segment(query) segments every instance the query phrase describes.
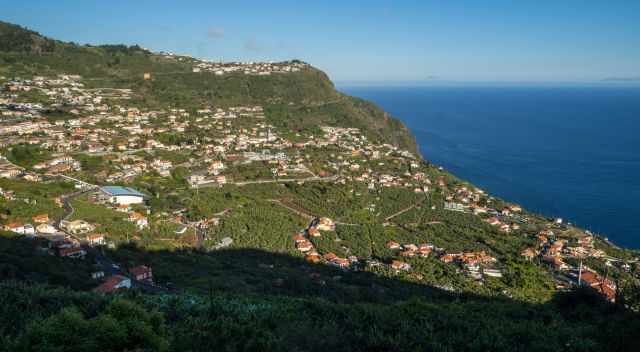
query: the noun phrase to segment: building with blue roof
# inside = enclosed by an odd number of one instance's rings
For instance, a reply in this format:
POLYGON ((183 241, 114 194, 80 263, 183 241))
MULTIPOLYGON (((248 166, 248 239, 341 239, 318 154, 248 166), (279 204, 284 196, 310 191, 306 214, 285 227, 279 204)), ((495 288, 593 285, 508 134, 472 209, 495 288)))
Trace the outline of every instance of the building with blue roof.
POLYGON ((148 197, 144 194, 132 188, 119 186, 103 186, 100 190, 107 196, 109 201, 115 204, 122 205, 139 204, 144 202, 148 197))

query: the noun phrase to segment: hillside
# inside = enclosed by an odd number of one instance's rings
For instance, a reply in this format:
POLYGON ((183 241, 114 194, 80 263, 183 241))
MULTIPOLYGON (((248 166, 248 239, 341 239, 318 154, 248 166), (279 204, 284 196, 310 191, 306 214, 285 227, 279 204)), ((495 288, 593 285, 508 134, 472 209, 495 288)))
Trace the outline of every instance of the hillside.
POLYGON ((0 351, 244 350, 349 351, 473 350, 478 351, 632 351, 640 344, 635 332, 640 326, 640 269, 638 252, 618 247, 584 229, 527 211, 518 205, 495 197, 420 157, 413 136, 402 123, 371 103, 337 92, 325 73, 299 60, 276 63, 217 63, 169 53, 155 53, 137 46, 110 45, 92 46, 61 42, 11 24, 0 22, 0 300, 7 303, 0 307, 0 351))
POLYGON ((301 129, 310 124, 339 122, 343 125, 364 129, 374 137, 386 140, 416 153, 417 148, 413 137, 400 121, 389 116, 373 104, 337 92, 326 74, 310 66, 299 72, 289 75, 251 76, 236 74, 220 77, 210 73, 195 73, 192 69, 196 60, 192 58, 170 55, 155 54, 138 46, 110 45, 94 46, 60 42, 44 37, 39 34, 5 22, 0 23, 0 75, 9 73, 13 76, 38 75, 54 75, 62 72, 71 75, 80 75, 86 79, 87 86, 135 89, 137 93, 134 99, 151 108, 162 106, 191 109, 201 105, 233 106, 240 104, 269 104, 279 111, 273 119, 291 129, 301 129), (147 81, 143 79, 144 73, 151 73, 152 79, 147 81))

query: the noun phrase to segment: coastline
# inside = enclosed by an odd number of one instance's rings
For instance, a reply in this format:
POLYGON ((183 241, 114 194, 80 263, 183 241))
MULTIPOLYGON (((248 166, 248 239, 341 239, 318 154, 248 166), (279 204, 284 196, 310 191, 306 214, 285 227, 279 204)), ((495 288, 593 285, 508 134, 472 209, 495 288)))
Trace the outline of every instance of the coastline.
MULTIPOLYGON (((413 106, 414 101, 406 97, 408 90, 413 89, 419 90, 423 87, 359 87, 338 85, 337 89, 348 94, 358 96, 374 102, 402 121, 415 137, 424 160, 443 167, 449 172, 459 178, 478 186, 503 199, 521 204, 533 213, 546 217, 561 217, 578 227, 596 234, 604 241, 619 248, 638 250, 640 243, 628 234, 636 232, 620 230, 616 233, 606 230, 608 223, 596 217, 593 223, 583 220, 591 212, 609 218, 611 222, 620 223, 614 217, 627 221, 631 229, 635 226, 628 214, 633 213, 629 211, 617 213, 606 206, 607 202, 595 197, 607 187, 597 185, 592 187, 596 193, 584 195, 592 200, 584 214, 574 215, 580 211, 579 201, 561 200, 557 189, 551 188, 549 192, 540 193, 540 189, 549 188, 541 182, 530 185, 523 184, 518 178, 522 174, 517 172, 511 174, 506 161, 501 164, 499 169, 504 175, 495 176, 499 171, 493 171, 489 166, 482 164, 491 152, 472 150, 484 147, 458 141, 447 135, 443 137, 431 128, 424 125, 427 114, 436 109, 431 107, 413 106), (397 92, 397 96, 391 96, 389 92, 397 92), (602 202, 602 210, 596 207, 602 202), (625 235, 626 240, 619 240, 625 235), (570 207, 562 206, 563 202, 570 207), (425 135, 426 130, 432 131, 425 135)), ((594 166, 588 166, 590 170, 607 169, 618 165, 610 166, 616 161, 604 152, 602 157, 594 155, 594 166)), ((523 167, 522 154, 513 152, 516 167, 523 167)), ((609 182, 613 175, 606 180, 594 172, 589 175, 600 183, 609 182)), ((566 178, 576 178, 569 173, 578 170, 560 170, 567 174, 566 178)), ((533 161, 536 166, 536 155, 532 154, 524 159, 534 158, 526 162, 533 161)), ((560 164, 572 162, 558 159, 555 163, 560 164)), ((449 116, 441 112, 440 118, 449 116)), ((554 87, 562 91, 564 86, 554 87)), ((574 163, 586 163, 582 159, 574 163)), ((635 163, 635 159, 630 159, 629 163, 635 163)), ((579 187, 572 185, 571 189, 579 187)))

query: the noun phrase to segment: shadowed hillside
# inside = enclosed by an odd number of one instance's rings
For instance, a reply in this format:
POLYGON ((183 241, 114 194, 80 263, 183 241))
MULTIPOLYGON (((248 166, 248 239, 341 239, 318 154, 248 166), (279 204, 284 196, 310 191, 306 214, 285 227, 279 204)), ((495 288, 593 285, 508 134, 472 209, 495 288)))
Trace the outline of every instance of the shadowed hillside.
MULTIPOLYGON (((329 349, 343 351, 392 350, 396 351, 431 350, 446 350, 466 345, 465 350, 522 351, 630 351, 640 342, 634 333, 640 326, 640 316, 607 302, 589 289, 556 295, 549 303, 539 304, 453 293, 430 287, 361 273, 349 273, 322 265, 309 264, 298 258, 256 250, 227 250, 205 254, 197 251, 150 252, 136 247, 126 247, 111 253, 114 257, 124 259, 127 265, 188 262, 194 270, 175 273, 183 279, 173 284, 169 292, 152 294, 132 291, 110 296, 87 292, 70 291, 59 286, 41 286, 56 276, 37 267, 30 268, 41 273, 38 277, 15 275, 2 270, 0 328, 4 348, 51 350, 58 344, 74 341, 91 351, 94 343, 100 344, 102 350, 156 346, 151 349, 186 350, 208 350, 213 346, 225 346, 225 350, 300 350, 317 351, 329 349), (198 270, 198 262, 215 262, 220 269, 198 270), (123 337, 104 345, 102 339, 112 334, 123 337), (90 337, 77 335, 92 328, 90 337), (20 283, 14 279, 28 279, 20 283)), ((53 265, 56 258, 45 256, 38 265, 53 265)), ((81 268, 87 261, 80 261, 74 270, 77 276, 86 275, 81 268)), ((158 267, 158 281, 164 285, 162 271, 169 270, 158 267)), ((2 248, 24 245, 3 243, 2 248)), ((57 278, 55 284, 67 286, 57 278)), ((24 241, 16 238, 3 241, 24 241)))

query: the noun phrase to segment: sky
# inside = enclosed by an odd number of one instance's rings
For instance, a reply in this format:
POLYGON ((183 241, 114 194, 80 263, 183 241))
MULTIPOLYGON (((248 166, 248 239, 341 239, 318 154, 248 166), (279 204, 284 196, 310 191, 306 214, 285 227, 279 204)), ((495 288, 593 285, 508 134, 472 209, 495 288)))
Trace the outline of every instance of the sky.
POLYGON ((107 1, 63 0, 58 1, 0 0, 0 20, 22 25, 56 39, 85 44, 137 44, 155 51, 168 51, 216 61, 275 61, 301 59, 325 71, 335 81, 415 81, 438 80, 465 81, 595 81, 610 78, 640 78, 640 1, 636 0, 485 0, 415 0, 320 0, 225 1, 111 0, 107 1))

